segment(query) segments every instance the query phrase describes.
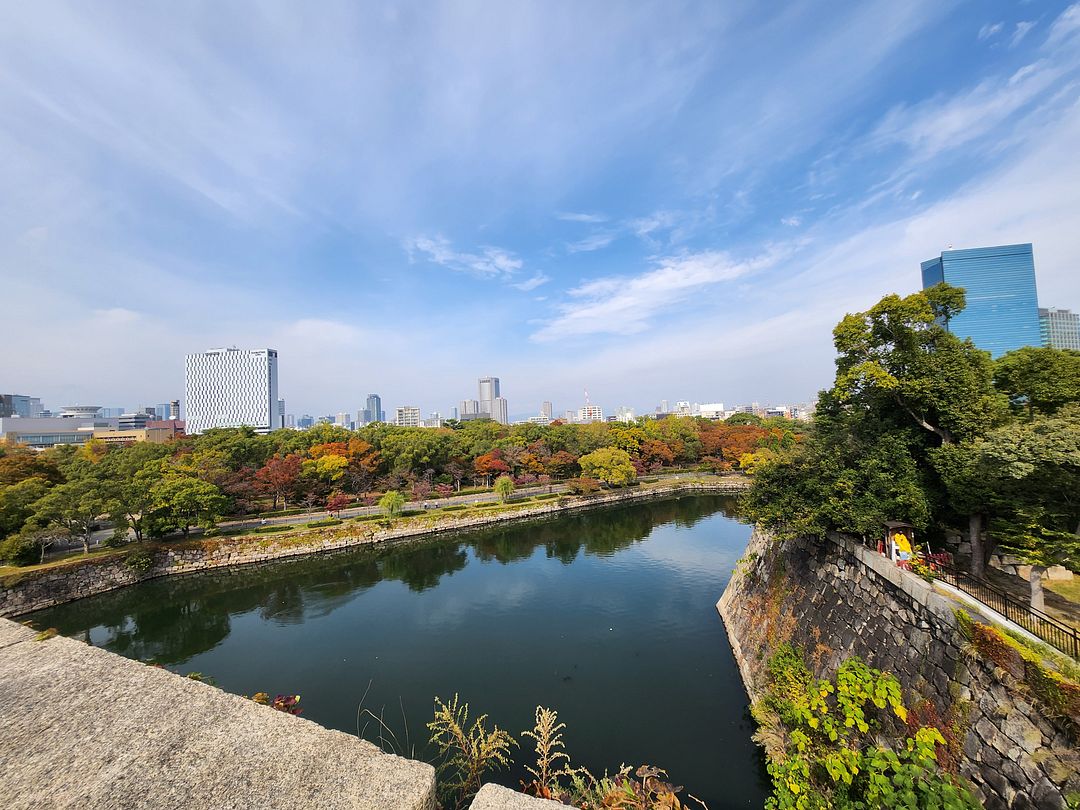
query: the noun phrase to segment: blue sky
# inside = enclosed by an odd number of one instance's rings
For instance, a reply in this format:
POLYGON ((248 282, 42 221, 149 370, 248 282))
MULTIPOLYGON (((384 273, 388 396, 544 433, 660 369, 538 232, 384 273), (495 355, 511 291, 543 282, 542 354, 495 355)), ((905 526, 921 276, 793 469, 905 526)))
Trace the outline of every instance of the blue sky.
POLYGON ((602 406, 650 409, 661 400, 788 402, 808 399, 832 380, 831 328, 845 312, 867 308, 883 294, 917 289, 918 263, 947 247, 1034 241, 1041 304, 1080 308, 1080 3, 924 0, 770 4, 714 1, 699 3, 518 2, 510 3, 93 3, 5 4, 0 10, 0 262, 5 302, 0 388, 43 396, 48 404, 148 405, 182 395, 183 354, 219 345, 272 346, 280 351, 281 390, 294 414, 357 410, 368 390, 382 393, 385 405, 412 404, 442 412, 474 392, 478 375, 500 375, 512 414, 529 415, 547 398, 560 410, 580 406, 585 388, 602 406))

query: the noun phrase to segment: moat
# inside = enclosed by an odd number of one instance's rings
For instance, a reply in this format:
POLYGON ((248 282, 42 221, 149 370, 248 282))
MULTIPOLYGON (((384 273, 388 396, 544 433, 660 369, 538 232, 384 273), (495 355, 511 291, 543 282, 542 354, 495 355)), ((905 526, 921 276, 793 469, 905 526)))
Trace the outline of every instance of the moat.
MULTIPOLYGON (((768 791, 763 759, 750 737, 754 729, 740 677, 714 606, 749 538, 750 528, 733 518, 729 499, 698 496, 622 507, 457 535, 443 541, 344 553, 154 581, 29 615, 33 622, 132 658, 159 663, 179 673, 200 672, 231 693, 299 693, 306 719, 354 734, 361 700, 395 732, 400 752, 428 758, 422 748, 435 694, 447 699, 454 694, 514 734, 531 727, 536 704, 558 709, 573 762, 599 773, 624 763, 659 765, 711 808, 762 807, 768 791)), ((515 787, 525 771, 517 765, 491 779, 515 787)), ((378 743, 377 725, 360 718, 363 735, 378 743)), ((529 761, 530 747, 515 750, 517 763, 529 761)))

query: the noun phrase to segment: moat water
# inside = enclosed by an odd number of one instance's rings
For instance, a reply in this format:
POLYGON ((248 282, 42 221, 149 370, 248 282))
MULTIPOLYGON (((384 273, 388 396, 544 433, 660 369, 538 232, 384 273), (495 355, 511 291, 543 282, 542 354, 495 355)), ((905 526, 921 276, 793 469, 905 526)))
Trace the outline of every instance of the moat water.
MULTIPOLYGON (((178 673, 200 672, 231 693, 300 693, 306 719, 379 742, 378 724, 357 715, 361 702, 395 732, 400 752, 430 758, 422 748, 435 697, 461 699, 513 734, 532 727, 535 706, 557 708, 572 761, 599 775, 623 764, 656 764, 711 808, 762 807, 768 791, 763 758, 753 742, 747 699, 715 605, 748 541, 750 528, 732 517, 729 500, 699 496, 601 510, 454 536, 438 542, 356 551, 156 581, 32 614, 33 622, 131 658, 159 663, 178 673)), ((519 765, 490 779, 513 787, 527 775, 519 765)), ((527 738, 513 754, 518 763, 530 762, 531 744, 527 738)))

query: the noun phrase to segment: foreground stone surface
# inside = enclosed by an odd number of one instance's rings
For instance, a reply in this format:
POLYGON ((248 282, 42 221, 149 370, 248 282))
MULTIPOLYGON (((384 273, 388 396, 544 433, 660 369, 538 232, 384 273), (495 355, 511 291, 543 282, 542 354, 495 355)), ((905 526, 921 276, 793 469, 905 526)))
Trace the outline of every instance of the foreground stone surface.
MULTIPOLYGON (((783 642, 792 642, 807 652, 809 665, 818 677, 834 675, 841 661, 856 654, 872 666, 893 673, 901 683, 908 706, 930 703, 939 719, 953 728, 959 748, 959 772, 973 784, 976 796, 987 808, 1066 808, 1066 797, 1080 790, 1080 756, 1067 719, 1053 715, 1008 673, 970 654, 958 628, 954 610, 970 606, 955 601, 873 551, 838 536, 781 543, 756 530, 718 605, 750 698, 759 699, 767 677, 765 665, 772 652, 783 642)), ((975 615, 980 622, 993 623, 993 618, 975 615)))
POLYGON ((259 808, 383 810, 390 808, 434 810, 435 773, 430 765, 388 755, 369 743, 168 672, 60 636, 42 642, 27 628, 0 618, 0 682, 5 686, 0 712, 0 805, 8 810, 51 808, 174 808, 218 810, 259 808))
POLYGON ((557 802, 535 798, 507 788, 493 784, 487 784, 479 791, 470 806, 470 810, 550 810, 557 807, 567 807, 557 802))

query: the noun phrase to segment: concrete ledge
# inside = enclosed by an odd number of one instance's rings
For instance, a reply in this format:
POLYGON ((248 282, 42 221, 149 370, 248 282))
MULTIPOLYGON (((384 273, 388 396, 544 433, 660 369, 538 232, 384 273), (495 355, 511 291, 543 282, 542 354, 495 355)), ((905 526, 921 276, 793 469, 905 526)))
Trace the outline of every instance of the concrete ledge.
POLYGON ((469 810, 549 810, 556 807, 566 808, 561 803, 543 799, 538 799, 504 787, 493 784, 488 784, 483 786, 474 798, 469 810))
POLYGON ((30 629, 0 618, 0 682, 5 686, 0 708, 0 807, 10 810, 49 808, 175 808, 216 810, 258 808, 350 810, 435 810, 435 776, 432 766, 385 754, 372 744, 173 674, 61 636, 38 642, 30 629))

